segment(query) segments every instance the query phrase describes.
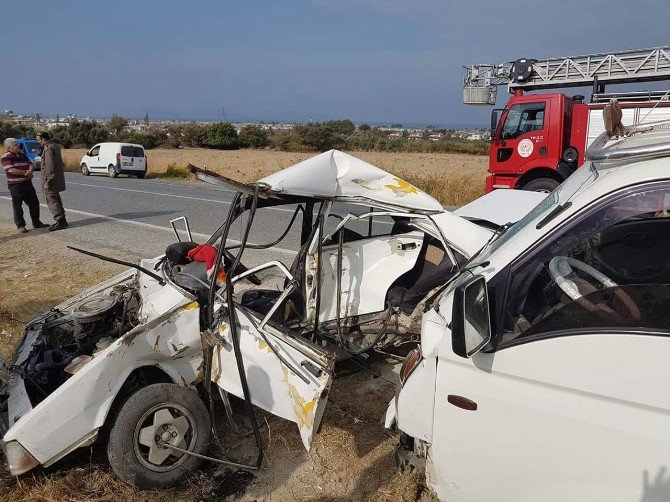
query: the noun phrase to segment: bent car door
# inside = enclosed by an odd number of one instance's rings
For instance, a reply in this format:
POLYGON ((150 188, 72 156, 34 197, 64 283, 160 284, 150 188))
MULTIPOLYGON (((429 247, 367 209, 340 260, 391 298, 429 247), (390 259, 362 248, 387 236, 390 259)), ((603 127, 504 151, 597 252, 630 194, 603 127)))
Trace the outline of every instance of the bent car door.
MULTIPOLYGON (((314 431, 318 429, 326 404, 332 378, 333 362, 332 356, 306 339, 293 336, 276 325, 266 324, 261 327, 263 321, 247 310, 238 307, 237 311, 239 342, 251 399, 254 405, 297 424, 304 446, 309 449, 314 431)), ((243 393, 234 352, 230 327, 225 323, 220 326, 218 333, 222 343, 215 347, 212 372, 212 379, 224 390, 242 399, 243 393)))

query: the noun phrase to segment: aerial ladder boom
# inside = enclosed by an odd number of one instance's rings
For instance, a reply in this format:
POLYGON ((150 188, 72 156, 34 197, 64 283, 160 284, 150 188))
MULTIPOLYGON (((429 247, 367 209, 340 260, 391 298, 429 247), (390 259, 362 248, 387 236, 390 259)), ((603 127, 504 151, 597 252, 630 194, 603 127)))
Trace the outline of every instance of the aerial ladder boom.
MULTIPOLYGON (((607 100, 610 95, 604 94, 606 84, 618 84, 670 80, 670 46, 540 60, 532 59, 520 59, 516 61, 493 65, 483 64, 464 67, 465 71, 463 83, 463 103, 475 105, 495 105, 498 86, 507 85, 510 93, 521 93, 526 90, 539 90, 583 86, 593 86, 592 102, 607 100)), ((651 92, 630 93, 626 97, 634 99, 662 98, 663 92, 654 97, 651 92)))

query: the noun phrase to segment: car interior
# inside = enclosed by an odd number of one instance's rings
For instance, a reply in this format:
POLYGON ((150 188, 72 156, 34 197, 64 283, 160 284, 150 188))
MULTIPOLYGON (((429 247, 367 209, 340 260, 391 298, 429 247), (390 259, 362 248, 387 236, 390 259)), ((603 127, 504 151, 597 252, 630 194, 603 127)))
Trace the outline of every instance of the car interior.
POLYGON ((529 259, 517 266, 512 272, 508 287, 508 302, 503 321, 503 341, 545 332, 571 328, 642 326, 670 330, 670 323, 660 315, 670 307, 670 214, 669 210, 670 192, 655 191, 623 199, 608 206, 569 228, 529 259))
MULTIPOLYGON (((310 244, 318 231, 318 219, 314 217, 309 235, 302 234, 298 240, 301 225, 300 218, 292 218, 288 228, 281 229, 283 238, 271 244, 278 245, 284 240, 297 239, 300 244, 291 264, 283 263, 284 268, 289 271, 292 279, 282 273, 276 265, 237 282, 235 295, 242 307, 251 311, 263 318, 272 310, 289 285, 293 290, 282 298, 282 305, 275 309, 268 321, 275 325, 300 329, 305 313, 305 261, 310 244)), ((416 261, 408 271, 397 276, 386 293, 386 302, 405 314, 410 314, 431 289, 444 283, 457 269, 440 241, 421 231, 422 241, 416 261)), ((198 245, 193 242, 178 242, 170 245, 166 251, 165 269, 171 279, 178 285, 195 294, 203 305, 207 300, 209 285, 205 263, 189 261, 187 253, 198 245)), ((387 242, 399 236, 418 233, 418 229, 411 225, 410 219, 396 216, 384 218, 380 216, 362 220, 351 220, 342 228, 344 244, 364 244, 368 242, 387 242)), ((323 236, 340 223, 347 212, 367 213, 369 208, 334 204, 324 224, 323 236)), ((253 260, 249 256, 261 245, 246 248, 236 275, 247 270, 243 263, 253 260)), ((339 237, 338 233, 323 240, 322 250, 337 249, 339 237)), ((236 249, 231 249, 224 257, 224 268, 229 268, 235 257, 236 249)), ((385 313, 383 309, 369 314, 377 315, 385 313)), ((457 261, 464 262, 465 258, 457 254, 457 261)), ((296 212, 306 213, 304 208, 296 208, 296 212)), ((260 219, 258 213, 253 220, 260 219)))

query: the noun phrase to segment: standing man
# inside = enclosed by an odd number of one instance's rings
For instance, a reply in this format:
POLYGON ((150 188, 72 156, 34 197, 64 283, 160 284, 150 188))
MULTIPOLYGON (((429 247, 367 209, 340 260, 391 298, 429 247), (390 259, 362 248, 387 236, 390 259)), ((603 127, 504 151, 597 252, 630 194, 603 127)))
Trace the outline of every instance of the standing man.
POLYGON ((40 221, 39 213, 40 209, 36 192, 32 183, 33 171, 32 163, 21 150, 18 141, 12 137, 4 140, 5 151, 0 160, 7 178, 7 182, 12 201, 14 221, 20 233, 28 232, 24 218, 22 205, 24 201, 28 207, 34 229, 43 228, 48 226, 40 221))
POLYGON ((42 147, 41 157, 42 159, 42 165, 41 169, 43 181, 43 191, 45 195, 46 202, 55 219, 55 223, 49 227, 49 231, 61 230, 68 227, 62 202, 60 192, 65 191, 65 179, 60 145, 51 141, 50 136, 48 132, 42 132, 37 135, 37 138, 42 147))

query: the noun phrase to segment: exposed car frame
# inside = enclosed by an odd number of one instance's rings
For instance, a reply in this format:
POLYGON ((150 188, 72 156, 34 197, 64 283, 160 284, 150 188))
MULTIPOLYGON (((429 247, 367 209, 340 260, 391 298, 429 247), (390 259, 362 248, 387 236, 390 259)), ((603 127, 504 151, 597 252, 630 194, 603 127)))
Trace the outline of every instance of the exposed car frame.
MULTIPOLYGON (((401 343, 417 335, 426 294, 402 314, 402 294, 394 301, 388 295, 397 279, 413 269, 426 242, 441 246, 448 271, 434 283, 439 288, 459 267, 459 258, 466 261, 496 233, 492 230, 446 211, 437 201, 406 182, 342 152, 330 151, 247 186, 194 168, 198 178, 231 188, 235 193, 225 220, 206 243, 217 250, 214 270, 207 270, 203 262, 190 262, 182 255, 196 243, 177 242, 161 257, 140 261, 140 265, 84 292, 30 321, 12 363, 2 365, 8 383, 2 388, 0 427, 11 473, 19 475, 40 464, 48 467, 77 448, 94 443, 102 430, 109 431, 108 453, 113 470, 128 482, 144 488, 171 486, 204 458, 253 470, 261 467, 262 443, 253 405, 297 424, 306 449, 319 425, 326 404, 336 358, 386 344, 401 343), (229 394, 242 398, 252 422, 258 451, 253 463, 207 455, 215 416, 214 390, 229 410, 229 394), (274 241, 259 245, 248 242, 257 209, 297 204, 287 228, 274 241), (301 211, 300 249, 291 268, 274 258, 249 269, 242 263, 252 249, 270 249, 285 237, 301 211), (402 220, 398 233, 344 241, 346 224, 381 215, 402 220), (255 290, 248 285, 267 269, 277 270, 284 279, 281 291, 255 290), (334 203, 347 203, 361 211, 349 214, 329 233, 323 225, 334 203), (229 239, 232 224, 246 217, 240 243, 229 239), (228 278, 222 286, 216 282, 222 267, 228 278), (361 271, 343 274, 357 262, 361 271), (298 315, 283 307, 291 300, 298 315), (364 271, 362 257, 371 256, 364 271)), ((536 203, 536 194, 528 194, 510 212, 519 217, 536 203)), ((490 205, 491 221, 502 212, 502 205, 490 205)), ((491 193, 488 202, 501 196, 491 193)))

